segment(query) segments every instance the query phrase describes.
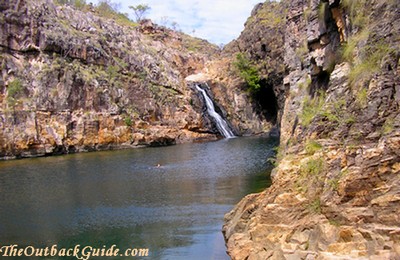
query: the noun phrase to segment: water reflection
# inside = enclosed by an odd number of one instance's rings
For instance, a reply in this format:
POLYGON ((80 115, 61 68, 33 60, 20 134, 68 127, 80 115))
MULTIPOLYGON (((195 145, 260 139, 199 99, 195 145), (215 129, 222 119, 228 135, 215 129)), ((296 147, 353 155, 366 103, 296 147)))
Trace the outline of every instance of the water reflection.
POLYGON ((276 144, 276 140, 261 138, 238 138, 208 143, 179 145, 170 147, 138 149, 134 150, 80 154, 58 157, 30 159, 18 161, 0 162, 0 192, 2 200, 0 207, 0 244, 38 245, 47 245, 72 246, 76 244, 98 246, 117 244, 121 249, 132 247, 149 247, 152 259, 226 259, 224 243, 221 233, 223 215, 247 193, 258 191, 268 185, 267 173, 270 168, 266 160, 272 153, 272 147, 276 144))

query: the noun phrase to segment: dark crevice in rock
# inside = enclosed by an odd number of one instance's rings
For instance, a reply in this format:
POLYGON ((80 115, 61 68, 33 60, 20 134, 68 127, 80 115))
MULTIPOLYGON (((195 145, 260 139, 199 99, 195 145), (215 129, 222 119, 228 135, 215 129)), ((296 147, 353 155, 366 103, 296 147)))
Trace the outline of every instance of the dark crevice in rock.
POLYGON ((265 53, 266 53, 268 49, 267 48, 266 44, 262 44, 261 47, 261 51, 265 53))
POLYGON ((261 87, 259 91, 253 94, 253 100, 255 101, 254 106, 255 104, 255 110, 261 115, 268 121, 275 125, 277 123, 278 107, 277 97, 276 96, 272 85, 267 83, 264 79, 260 83, 261 87))
POLYGON ((312 81, 309 94, 312 96, 314 96, 320 91, 325 91, 328 89, 330 78, 330 74, 326 71, 321 71, 320 73, 312 77, 312 81))
MULTIPOLYGON (((178 95, 183 95, 185 94, 181 91, 177 89, 172 86, 164 85, 159 84, 160 87, 164 88, 173 92, 178 95)), ((151 83, 156 84, 158 83, 156 82, 152 83, 154 82, 151 83)))
POLYGON ((340 4, 340 0, 334 0, 333 3, 330 4, 330 7, 333 8, 338 7, 340 4))

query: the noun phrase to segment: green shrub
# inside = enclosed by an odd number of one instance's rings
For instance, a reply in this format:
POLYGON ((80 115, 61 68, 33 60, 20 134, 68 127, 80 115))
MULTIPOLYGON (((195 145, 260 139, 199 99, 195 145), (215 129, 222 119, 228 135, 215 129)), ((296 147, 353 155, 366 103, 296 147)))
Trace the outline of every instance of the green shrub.
POLYGON ((19 94, 23 91, 22 81, 19 79, 17 78, 10 82, 9 83, 7 89, 8 94, 7 97, 7 101, 9 105, 15 107, 16 103, 17 105, 18 98, 17 98, 19 94))
POLYGON ((283 25, 286 23, 286 16, 288 9, 281 3, 274 3, 270 0, 268 5, 264 5, 261 9, 258 10, 256 16, 252 16, 248 19, 246 23, 250 25, 256 23, 264 25, 262 26, 270 27, 274 27, 274 28, 278 26, 283 25))
POLYGON ((355 116, 349 113, 348 112, 344 118, 343 116, 343 122, 346 124, 353 124, 357 121, 356 120, 355 116))
POLYGON ((271 12, 267 15, 259 15, 260 20, 256 22, 258 22, 263 25, 268 26, 275 27, 285 23, 286 22, 286 18, 285 13, 281 14, 279 13, 271 12))
POLYGON ((107 67, 107 72, 109 79, 110 82, 113 83, 115 82, 119 74, 119 66, 118 66, 111 65, 107 67))
POLYGON ((316 97, 312 98, 306 96, 303 100, 302 110, 299 116, 300 122, 303 127, 308 127, 312 122, 316 116, 320 116, 320 119, 333 123, 346 124, 350 124, 355 122, 355 118, 347 109, 346 104, 346 100, 343 98, 338 100, 332 101, 325 103, 325 93, 321 92, 316 97))
POLYGON ((130 117, 126 117, 124 120, 124 121, 127 127, 128 125, 129 127, 132 126, 133 123, 131 118, 130 117))
POLYGON ((304 177, 306 178, 314 176, 314 177, 318 177, 321 173, 325 171, 326 166, 325 161, 321 158, 317 158, 319 159, 311 159, 306 162, 306 163, 301 165, 300 170, 300 174, 304 177))
POLYGON ((380 67, 382 59, 394 50, 388 44, 381 41, 372 43, 371 42, 363 47, 359 51, 360 60, 354 65, 350 71, 349 76, 350 83, 353 85, 361 81, 366 80, 368 81, 374 74, 380 71, 380 67))
POLYGON ((369 1, 361 0, 342 0, 341 2, 342 4, 348 12, 349 14, 350 20, 352 24, 358 27, 362 27, 368 23, 370 10, 368 8, 369 1))
POLYGON ((360 86, 369 81, 374 74, 379 72, 382 59, 394 50, 390 47, 388 43, 382 40, 374 41, 370 38, 371 30, 372 32, 371 26, 375 26, 369 21, 370 12, 372 11, 370 1, 358 0, 342 0, 341 2, 349 16, 351 24, 355 28, 352 30, 356 33, 347 39, 347 43, 343 44, 341 55, 344 61, 350 62, 352 65, 349 75, 349 81, 352 86, 356 85, 360 86))
POLYGON ((381 132, 384 135, 386 135, 390 133, 394 130, 394 119, 392 118, 387 118, 385 122, 382 127, 381 132))
POLYGON ((365 88, 363 88, 357 93, 356 98, 356 102, 360 107, 361 108, 365 108, 367 106, 368 100, 368 90, 365 88))
POLYGON ((59 5, 69 5, 75 7, 77 9, 82 11, 86 11, 88 6, 86 2, 86 0, 56 0, 55 3, 59 5))
POLYGON ((300 83, 299 82, 298 88, 301 90, 305 90, 309 91, 310 89, 311 84, 312 86, 312 81, 311 77, 307 75, 306 78, 306 80, 304 82, 300 83))
POLYGON ((324 102, 325 96, 322 92, 320 95, 316 95, 316 97, 312 98, 308 96, 306 96, 303 100, 303 104, 301 113, 299 116, 301 123, 304 127, 306 127, 310 125, 315 116, 321 113, 324 102))
POLYGON ((76 8, 79 10, 83 10, 87 5, 85 0, 74 0, 73 3, 73 4, 75 7, 76 8))
POLYGON ((321 115, 325 117, 329 122, 339 122, 340 120, 339 116, 333 113, 331 112, 333 111, 328 110, 326 111, 324 111, 321 115))
POLYGON ((275 155, 271 157, 270 157, 266 160, 273 165, 275 167, 277 167, 279 162, 280 161, 282 160, 285 154, 284 153, 284 149, 282 147, 278 146, 273 148, 275 155))
MULTIPOLYGON (((134 28, 138 24, 129 19, 128 14, 119 12, 117 11, 119 4, 114 3, 109 0, 99 0, 99 1, 95 8, 99 15, 103 17, 115 20, 119 24, 125 26, 133 26, 134 28)), ((72 6, 78 10, 86 12, 90 11, 90 7, 85 0, 55 0, 55 3, 59 5, 67 5, 72 6)))
POLYGON ((100 0, 96 7, 96 9, 99 13, 102 16, 106 17, 110 17, 110 18, 116 14, 116 7, 111 1, 107 0, 100 0))
POLYGON ((309 208, 312 213, 319 214, 322 212, 321 205, 321 203, 320 198, 316 198, 316 199, 312 201, 309 205, 309 208))
POLYGON ((329 122, 336 122, 343 123, 344 120, 348 117, 348 113, 346 111, 346 101, 343 97, 343 99, 340 99, 333 102, 329 102, 326 107, 326 109, 321 112, 321 115, 325 117, 329 122))
POLYGON ((121 69, 127 69, 129 65, 128 63, 127 63, 122 59, 118 57, 113 57, 115 63, 119 66, 120 66, 121 69))
POLYGON ((349 37, 347 41, 342 47, 341 53, 342 55, 343 60, 352 63, 354 62, 355 51, 357 46, 362 42, 367 40, 369 38, 370 32, 368 28, 364 29, 358 33, 349 37))
POLYGON ((329 224, 337 227, 341 226, 341 225, 340 221, 333 219, 329 219, 328 222, 329 220, 329 224))
POLYGON ((242 53, 238 53, 236 57, 236 61, 233 63, 236 68, 238 71, 241 78, 245 80, 246 83, 249 90, 253 92, 257 92, 261 87, 260 82, 260 76, 259 76, 257 68, 251 64, 251 63, 242 53))
POLYGON ((308 155, 312 155, 316 152, 322 149, 324 147, 321 144, 313 140, 310 140, 306 143, 305 150, 308 155))
POLYGON ((8 92, 8 97, 15 98, 22 90, 22 83, 20 79, 17 78, 10 82, 9 82, 7 90, 8 92))
POLYGON ((335 191, 337 191, 339 187, 339 185, 341 178, 347 174, 348 172, 347 168, 346 170, 342 171, 341 171, 333 178, 327 181, 327 184, 335 191))
POLYGON ((334 190, 337 191, 339 186, 339 178, 333 178, 335 179, 331 179, 327 182, 330 187, 334 190))
POLYGON ((118 24, 126 26, 133 26, 134 28, 138 24, 134 22, 129 19, 127 14, 123 13, 117 11, 118 7, 118 5, 114 3, 109 0, 100 0, 96 7, 96 9, 100 16, 111 19, 115 20, 118 24))

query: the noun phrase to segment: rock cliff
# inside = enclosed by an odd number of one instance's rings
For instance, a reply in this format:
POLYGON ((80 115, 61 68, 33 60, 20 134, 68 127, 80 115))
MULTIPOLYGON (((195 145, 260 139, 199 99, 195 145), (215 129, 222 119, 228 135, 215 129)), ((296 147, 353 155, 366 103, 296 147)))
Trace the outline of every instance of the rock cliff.
MULTIPOLYGON (((272 174, 274 184, 264 192, 247 196, 226 216, 223 230, 230 256, 234 259, 400 259, 400 100, 400 13, 398 1, 295 0, 279 2, 286 10, 280 19, 285 20, 281 59, 285 65, 282 85, 272 87, 283 91, 283 98, 277 94, 278 100, 283 100, 285 104, 280 103, 280 119, 281 145, 276 159, 277 165, 272 174)), ((257 53, 260 48, 256 45, 244 46, 240 49, 247 48, 249 53, 257 53)), ((262 4, 254 12, 252 20, 261 19, 257 11, 262 9, 262 4)), ((259 37, 276 39, 266 34, 259 37)), ((271 5, 267 1, 264 6, 271 5)))
POLYGON ((245 29, 238 38, 225 46, 222 51, 220 58, 211 60, 207 65, 204 71, 207 76, 208 81, 215 95, 216 100, 226 109, 229 120, 240 133, 244 135, 250 135, 268 132, 278 126, 281 119, 284 103, 284 91, 282 83, 285 71, 282 46, 284 42, 284 35, 286 4, 279 4, 275 2, 267 2, 269 3, 257 5, 252 12, 253 14, 248 20, 245 25, 245 29), (259 88, 254 91, 250 89, 247 81, 240 76, 242 72, 237 65, 238 61, 237 56, 238 54, 243 56, 245 60, 249 60, 251 65, 257 72, 257 81, 259 88))
MULTIPOLYGON (((188 86, 185 77, 203 70, 206 62, 219 55, 220 50, 207 42, 154 24, 147 19, 136 25, 119 14, 114 15, 119 19, 108 19, 92 6, 87 6, 81 11, 66 5, 57 5, 49 0, 32 1, 14 0, 0 2, 0 29, 0 158, 14 158, 131 147, 165 145, 188 141, 217 139, 218 133, 203 111, 203 105, 193 89, 188 86)), ((249 118, 253 125, 259 124, 260 118, 249 118)))
POLYGON ((218 109, 231 123, 237 134, 246 135, 268 132, 275 127, 280 133, 281 142, 273 175, 273 185, 264 192, 247 196, 227 216, 223 230, 229 253, 233 259, 400 259, 400 67, 400 13, 398 1, 328 0, 301 0, 272 2, 268 1, 255 7, 240 37, 220 50, 207 42, 158 26, 147 20, 137 24, 127 21, 102 17, 92 8, 82 11, 47 0, 32 1, 13 0, 0 2, 0 158, 15 158, 129 147, 165 145, 181 142, 218 138, 216 128, 207 117, 201 100, 192 84, 209 84, 205 88, 219 105, 218 109))

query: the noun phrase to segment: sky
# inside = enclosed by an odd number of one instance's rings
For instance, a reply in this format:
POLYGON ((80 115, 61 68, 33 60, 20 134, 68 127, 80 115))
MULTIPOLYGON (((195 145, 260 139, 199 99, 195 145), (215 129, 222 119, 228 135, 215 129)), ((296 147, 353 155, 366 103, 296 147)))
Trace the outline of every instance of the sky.
MULTIPOLYGON (((228 43, 239 36, 244 27, 244 23, 250 15, 253 8, 257 3, 264 2, 263 0, 112 0, 112 2, 121 4, 118 11, 130 14, 130 18, 135 19, 133 12, 128 6, 135 6, 139 4, 147 4, 151 9, 146 13, 145 18, 150 18, 153 22, 171 27, 172 22, 178 23, 176 28, 184 32, 193 36, 205 39, 212 43, 219 45, 228 43)), ((99 0, 86 0, 96 5, 99 0)))

